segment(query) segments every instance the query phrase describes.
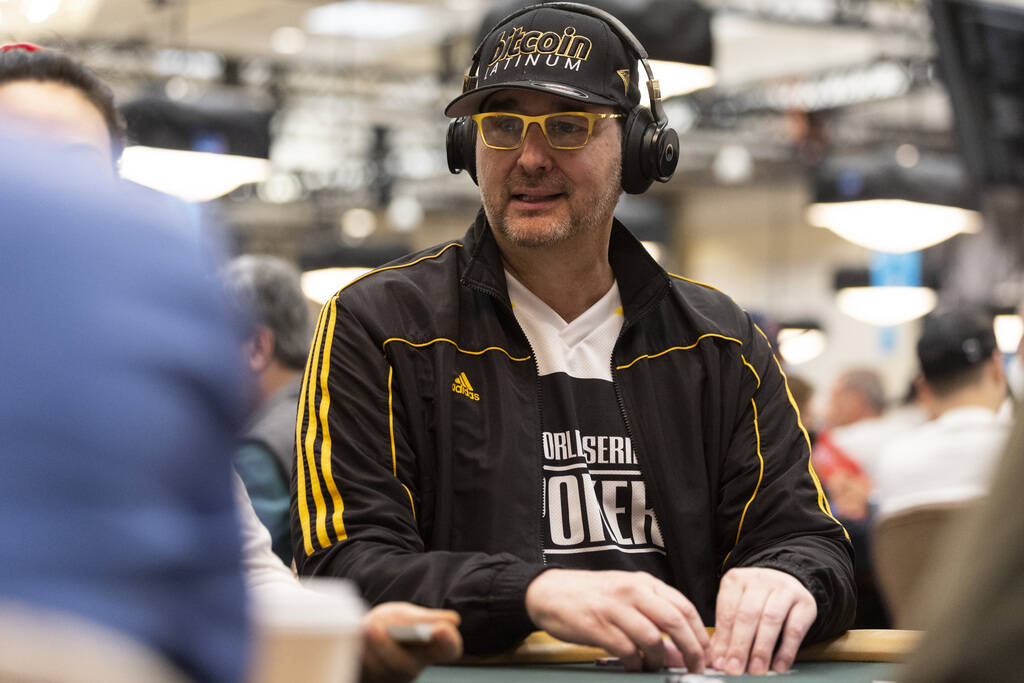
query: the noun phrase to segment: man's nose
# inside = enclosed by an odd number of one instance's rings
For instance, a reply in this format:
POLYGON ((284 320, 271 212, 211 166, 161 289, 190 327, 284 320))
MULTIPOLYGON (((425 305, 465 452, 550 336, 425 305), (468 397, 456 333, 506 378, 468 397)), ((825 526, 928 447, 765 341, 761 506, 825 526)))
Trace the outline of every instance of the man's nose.
POLYGON ((545 170, 551 166, 552 160, 551 155, 552 149, 549 145, 539 123, 533 122, 528 127, 522 144, 520 148, 520 155, 517 163, 527 172, 534 172, 545 170))

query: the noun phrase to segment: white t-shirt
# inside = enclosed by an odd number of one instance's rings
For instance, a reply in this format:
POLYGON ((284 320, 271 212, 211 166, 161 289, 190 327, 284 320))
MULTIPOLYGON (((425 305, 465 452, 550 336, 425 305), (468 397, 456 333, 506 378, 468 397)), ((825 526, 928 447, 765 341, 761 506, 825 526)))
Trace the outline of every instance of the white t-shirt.
POLYGON ((965 407, 951 410, 896 439, 883 449, 876 467, 875 498, 879 506, 879 519, 904 509, 924 504, 963 501, 987 494, 992 472, 1009 434, 1010 425, 1006 418, 982 407, 965 407))
POLYGON ((505 273, 513 311, 533 349, 539 372, 543 462, 542 519, 545 561, 568 568, 644 570, 664 580, 670 578, 664 544, 655 514, 646 501, 646 487, 641 469, 642 457, 632 447, 613 384, 611 367, 612 351, 624 321, 616 283, 602 298, 569 324, 510 274, 505 273))

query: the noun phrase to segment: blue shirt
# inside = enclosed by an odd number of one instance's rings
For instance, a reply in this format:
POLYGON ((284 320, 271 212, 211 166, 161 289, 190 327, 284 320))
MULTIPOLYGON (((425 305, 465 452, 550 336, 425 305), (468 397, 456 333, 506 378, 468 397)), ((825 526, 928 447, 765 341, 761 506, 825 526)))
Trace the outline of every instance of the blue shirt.
POLYGON ((216 287, 210 258, 180 226, 152 203, 49 151, 0 138, 4 159, 18 161, 0 166, 0 421, 0 598, 72 612, 131 635, 166 655, 194 679, 216 681, 240 681, 248 654, 238 525, 231 496, 230 459, 241 416, 237 345, 216 287))

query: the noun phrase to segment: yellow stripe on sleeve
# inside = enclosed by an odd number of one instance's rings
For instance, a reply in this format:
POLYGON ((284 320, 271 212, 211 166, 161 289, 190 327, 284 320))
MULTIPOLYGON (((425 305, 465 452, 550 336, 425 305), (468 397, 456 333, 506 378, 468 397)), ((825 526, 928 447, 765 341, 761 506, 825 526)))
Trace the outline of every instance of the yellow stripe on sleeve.
MULTIPOLYGON (((317 538, 322 548, 328 547, 329 541, 326 532, 326 505, 320 488, 318 472, 313 455, 313 450, 318 430, 315 396, 316 390, 316 375, 314 371, 310 376, 306 399, 309 418, 304 442, 306 463, 309 471, 309 476, 316 509, 314 524, 317 532, 317 538)), ((330 359, 320 358, 326 322, 332 309, 333 298, 325 307, 325 314, 322 319, 323 324, 318 329, 311 356, 320 364, 325 364, 330 359)), ((314 363, 314 370, 321 366, 314 363)))
MULTIPOLYGON (((331 455, 332 451, 332 443, 328 421, 328 414, 330 406, 330 395, 328 386, 331 352, 337 315, 337 296, 330 301, 331 310, 325 334, 326 343, 321 364, 320 381, 321 387, 319 413, 322 435, 320 465, 323 478, 333 503, 332 524, 338 541, 346 540, 347 536, 342 519, 344 505, 332 473, 331 455)), ((318 516, 318 538, 320 535, 320 519, 318 516)), ((322 522, 326 527, 326 514, 322 522)), ((326 528, 323 533, 326 537, 326 528)))
POLYGON ((396 449, 394 433, 393 402, 392 385, 393 371, 393 367, 389 366, 388 379, 388 407, 389 427, 390 443, 393 469, 393 473, 397 478, 397 468, 396 449))
POLYGON ((756 380, 756 388, 759 389, 761 384, 761 379, 756 371, 753 366, 749 363, 745 357, 741 353, 741 359, 743 364, 747 366, 754 376, 756 380))
POLYGON ((784 385, 789 402, 796 414, 799 427, 804 436, 808 449, 807 467, 816 488, 818 495, 818 502, 819 508, 843 530, 845 537, 849 540, 849 535, 846 529, 832 513, 826 495, 814 470, 811 460, 811 455, 812 449, 810 439, 806 429, 803 424, 797 404, 792 394, 788 385, 788 379, 777 358, 775 358, 775 362, 783 378, 784 385))
MULTIPOLYGON (((310 523, 306 491, 305 470, 305 461, 303 449, 302 427, 306 412, 306 401, 300 398, 306 396, 309 385, 309 378, 313 374, 316 361, 316 349, 319 343, 314 341, 314 346, 307 359, 299 401, 296 422, 296 434, 295 439, 297 478, 297 499, 300 524, 302 531, 305 551, 308 556, 314 552, 310 531, 310 523)), ((321 310, 317 323, 315 339, 319 341, 326 315, 327 307, 326 304, 321 310)), ((316 476, 311 472, 311 476, 316 476)))
MULTIPOLYGON (((746 514, 750 506, 756 497, 761 483, 763 479, 764 467, 764 460, 762 455, 756 402, 751 397, 751 402, 753 410, 753 420, 755 435, 756 451, 759 463, 759 476, 753 492, 743 509, 737 530, 736 540, 734 546, 738 544, 746 514)), ((722 563, 723 569, 731 555, 731 550, 726 556, 722 563)))
MULTIPOLYGON (((389 428, 393 473, 397 480, 398 477, 397 472, 396 445, 394 431, 393 400, 392 384, 393 372, 393 367, 389 367, 388 380, 388 408, 389 428)), ((410 505, 414 519, 416 518, 416 513, 412 495, 408 487, 403 483, 402 485, 409 497, 410 505)))

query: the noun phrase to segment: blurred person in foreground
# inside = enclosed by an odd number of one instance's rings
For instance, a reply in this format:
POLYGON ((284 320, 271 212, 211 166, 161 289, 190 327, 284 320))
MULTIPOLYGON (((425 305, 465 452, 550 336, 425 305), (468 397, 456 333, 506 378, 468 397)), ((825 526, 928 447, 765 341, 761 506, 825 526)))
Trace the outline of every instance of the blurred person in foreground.
POLYGON ((499 22, 484 39, 467 74, 463 93, 449 104, 449 163, 478 179, 483 207, 466 235, 374 270, 341 290, 322 310, 304 381, 292 513, 296 562, 302 574, 347 576, 359 583, 370 602, 400 599, 459 611, 468 652, 508 649, 538 627, 563 640, 604 647, 632 669, 686 665, 696 673, 709 664, 732 673, 788 670, 802 641, 838 635, 853 619, 851 548, 810 467, 809 443, 769 344, 744 311, 716 289, 666 273, 613 215, 622 190, 638 193, 673 171, 679 144, 654 96, 654 113, 640 105, 638 58, 646 52, 616 19, 583 4, 537 5, 499 22), (717 625, 709 640, 704 624, 717 625))
POLYGON ((230 304, 235 308, 243 330, 242 352, 249 375, 251 412, 241 434, 240 445, 234 456, 235 468, 243 482, 257 516, 271 534, 273 550, 285 564, 290 564, 292 556, 289 511, 289 483, 295 459, 295 420, 301 385, 301 376, 313 331, 309 308, 301 289, 299 272, 292 265, 278 258, 265 255, 243 255, 234 259, 222 269, 220 275, 230 304))
POLYGON ((925 635, 898 678, 905 683, 983 683, 1020 680, 1024 665, 1024 555, 1024 510, 1019 501, 1024 484, 1024 419, 1018 418, 991 478, 992 490, 967 517, 935 562, 936 572, 923 587, 922 613, 915 618, 925 624, 925 635))
MULTIPOLYGON (((4 288, 5 323, 20 333, 3 335, 2 356, 16 374, 4 373, 1 446, 27 460, 12 460, 11 475, 0 479, 0 513, 0 529, 0 556, 18 559, 1 567, 0 596, 30 598, 52 592, 42 604, 77 611, 132 634, 164 652, 192 676, 212 680, 238 680, 246 653, 237 520, 222 517, 224 501, 231 505, 230 478, 218 469, 234 443, 223 441, 225 428, 237 435, 243 391, 237 368, 237 332, 222 320, 222 297, 216 297, 215 259, 192 238, 192 226, 181 225, 152 192, 114 181, 125 134, 110 90, 84 66, 59 52, 28 44, 0 45, 0 128, 5 152, 19 159, 19 170, 1 191, 12 194, 0 222, 18 229, 4 232, 2 277, 47 284, 38 291, 47 300, 17 296, 30 282, 4 288), (109 453, 121 469, 100 468, 103 458, 85 458, 77 450, 73 468, 14 447, 30 425, 50 448, 67 453, 68 443, 109 453), (141 538, 167 524, 178 532, 168 536, 192 554, 180 557, 157 538, 133 545, 126 540, 141 538), (203 590, 203 571, 226 586, 224 592, 182 600, 181 585, 203 590), (55 367, 87 381, 31 384, 28 374, 53 372, 55 367), (35 532, 60 523, 45 551, 61 562, 43 562, 35 532), (59 198, 67 193, 68 208, 28 203, 20 214, 13 199, 59 198), (37 331, 65 330, 67 338, 34 337, 19 321, 35 315, 37 331), (71 387, 95 388, 94 402, 66 390, 59 401, 47 401, 48 393, 71 387), (80 330, 96 346, 93 360, 76 346, 60 349, 49 345, 77 344, 80 330), (43 513, 54 508, 47 493, 61 496, 60 510, 82 510, 53 518, 43 513), (148 434, 136 429, 160 417, 147 410, 167 411, 166 420, 148 434), (38 518, 15 533, 13 525, 31 510, 38 518), (75 307, 46 312, 73 292, 75 307), (34 350, 50 352, 44 366, 39 355, 14 362, 34 350), (198 534, 195 505, 210 528, 198 534), (120 508, 111 506, 121 490, 131 494, 120 508), (82 230, 89 214, 103 230, 82 230), (155 444, 148 440, 166 430, 174 437, 155 444), (209 629, 203 621, 208 611, 220 616, 209 629), (79 297, 75 278, 92 282, 79 297), (134 570, 135 588, 118 578, 134 570), (46 249, 54 249, 62 259, 44 260, 46 249), (15 241, 27 239, 23 262, 15 241), (195 424, 185 413, 204 411, 195 424), (101 356, 100 345, 110 342, 110 353, 101 356), (151 366, 129 364, 137 356, 151 366), (153 611, 169 605, 166 618, 153 611), (64 258, 74 263, 64 276, 64 258), (37 568, 30 582, 27 573, 34 562, 37 568), (188 571, 201 578, 182 581, 188 571), (53 182, 67 174, 67 185, 53 182), (61 412, 68 401, 76 409, 61 412), (26 496, 32 504, 17 507, 26 496), (118 245, 104 252, 107 241, 118 245)), ((364 671, 370 681, 408 680, 429 663, 447 661, 461 653, 461 642, 448 614, 396 605, 373 610, 363 620, 367 635, 364 671), (428 646, 401 647, 387 636, 386 626, 420 622, 434 623, 435 638, 428 646)), ((263 549, 240 559, 246 577, 268 566, 263 549)), ((246 525, 246 551, 254 549, 251 503, 241 496, 247 506, 236 510, 246 525)))
POLYGON ((0 599, 75 614, 127 634, 163 654, 192 679, 241 681, 248 649, 237 510, 229 494, 231 440, 241 421, 241 381, 226 310, 211 284, 209 262, 153 205, 98 178, 93 157, 48 148, 45 139, 0 140, 4 153, 19 162, 0 169, 0 292, 0 314, 5 332, 0 337, 0 449, 4 466, 0 485, 0 599))

